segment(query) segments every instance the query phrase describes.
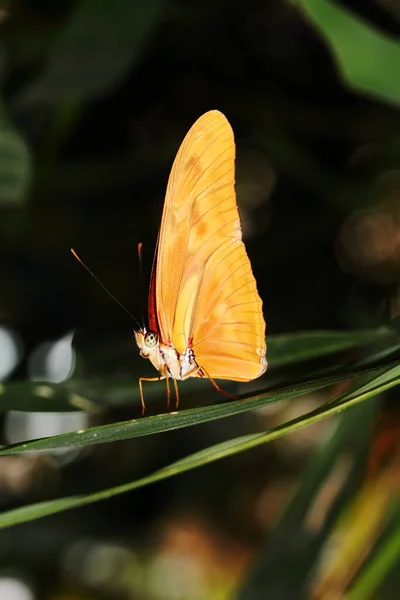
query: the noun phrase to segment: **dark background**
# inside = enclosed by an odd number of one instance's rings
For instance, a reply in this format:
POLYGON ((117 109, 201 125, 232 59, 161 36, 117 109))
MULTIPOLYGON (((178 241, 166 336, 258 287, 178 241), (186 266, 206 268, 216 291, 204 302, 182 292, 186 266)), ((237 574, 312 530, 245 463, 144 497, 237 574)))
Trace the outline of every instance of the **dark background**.
MULTIPOLYGON (((399 113, 394 107, 356 93, 343 83, 326 42, 295 7, 280 1, 189 1, 93 2, 15 2, 2 8, 0 63, 2 113, 27 146, 25 188, 11 200, 0 197, 0 324, 22 340, 20 358, 8 380, 45 375, 45 351, 32 363, 32 356, 43 343, 52 343, 73 331, 79 376, 109 380, 119 375, 153 375, 150 366, 138 360, 129 318, 82 269, 68 251, 73 246, 96 275, 140 321, 147 302, 138 277, 137 243, 144 242, 144 291, 147 287, 168 176, 176 152, 187 130, 203 112, 215 108, 224 112, 234 129, 237 146, 237 192, 246 245, 263 302, 268 334, 313 330, 371 328, 386 322, 399 308, 400 226, 399 113)), ((0 558, 4 572, 18 572, 42 598, 117 597, 170 598, 129 580, 121 565, 130 573, 162 568, 157 562, 166 547, 185 553, 195 545, 212 589, 224 589, 257 548, 319 432, 309 430, 295 453, 267 447, 101 504, 0 533, 0 558), (103 564, 97 555, 102 545, 108 550, 106 565, 114 565, 106 584, 90 574, 89 557, 100 573, 103 564), (269 494, 260 518, 255 507, 268 486, 283 493, 269 494), (209 565, 217 565, 223 575, 216 574, 209 565)), ((266 421, 243 415, 224 423, 106 446, 72 455, 36 457, 26 469, 27 475, 13 486, 4 474, 2 508, 48 497, 85 492, 136 478, 208 444, 258 429, 266 421)), ((400 27, 393 14, 373 2, 352 3, 353 10, 394 40, 399 36, 400 27)), ((90 418, 97 425, 139 415, 139 404, 126 402, 90 418)), ((199 404, 203 399, 187 395, 181 385, 183 407, 199 404)), ((162 409, 162 400, 150 401, 150 415, 162 409)), ((3 417, 4 442, 11 441, 6 421, 3 417)))

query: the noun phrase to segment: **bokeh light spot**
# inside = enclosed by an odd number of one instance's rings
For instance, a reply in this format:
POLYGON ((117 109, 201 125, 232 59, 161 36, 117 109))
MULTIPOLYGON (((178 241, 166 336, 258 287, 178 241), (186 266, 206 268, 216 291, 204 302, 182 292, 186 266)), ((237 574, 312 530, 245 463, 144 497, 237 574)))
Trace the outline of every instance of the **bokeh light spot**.
POLYGON ((0 327, 0 380, 6 378, 18 364, 22 356, 22 343, 18 335, 14 332, 4 327, 0 327))

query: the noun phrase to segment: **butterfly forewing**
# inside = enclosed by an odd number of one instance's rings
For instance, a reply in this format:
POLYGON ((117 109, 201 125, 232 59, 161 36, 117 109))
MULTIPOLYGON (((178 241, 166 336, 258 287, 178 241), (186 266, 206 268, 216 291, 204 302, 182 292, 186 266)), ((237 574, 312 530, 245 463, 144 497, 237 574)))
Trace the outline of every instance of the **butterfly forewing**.
POLYGON ((234 187, 234 170, 235 148, 232 130, 226 118, 219 111, 210 111, 198 119, 186 136, 178 152, 169 179, 160 233, 155 277, 156 283, 156 307, 161 339, 165 344, 171 344, 180 353, 192 346, 196 362, 209 377, 237 380, 249 380, 257 377, 265 371, 265 324, 262 314, 262 303, 257 291, 256 284, 241 236, 241 229, 234 187))

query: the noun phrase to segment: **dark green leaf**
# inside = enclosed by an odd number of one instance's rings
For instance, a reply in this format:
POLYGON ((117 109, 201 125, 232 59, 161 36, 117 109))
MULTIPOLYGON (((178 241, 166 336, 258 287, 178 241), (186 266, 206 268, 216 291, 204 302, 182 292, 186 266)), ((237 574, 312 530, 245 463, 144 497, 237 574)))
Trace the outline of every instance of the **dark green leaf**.
POLYGON ((382 327, 374 330, 360 331, 312 331, 295 334, 271 336, 268 340, 268 354, 269 364, 274 367, 307 360, 323 356, 337 353, 354 348, 360 347, 367 344, 370 346, 375 343, 381 342, 394 343, 397 337, 395 331, 382 327))
POLYGON ((399 75, 400 53, 400 44, 395 40, 391 40, 354 13, 351 12, 338 3, 326 0, 297 0, 297 4, 304 12, 326 39, 333 53, 342 76, 349 85, 360 91, 396 105, 400 105, 400 79, 399 75))
MULTIPOLYGON (((342 374, 334 377, 318 379, 314 381, 286 387, 282 389, 260 394, 249 399, 222 403, 210 406, 157 415, 146 418, 135 419, 87 429, 9 446, 0 450, 0 455, 61 448, 81 447, 89 445, 119 441, 191 426, 235 415, 266 406, 270 404, 317 390, 349 378, 349 374, 342 374)), ((382 367, 368 372, 368 384, 362 377, 362 390, 367 395, 370 390, 375 388, 374 382, 379 381, 379 386, 391 385, 393 370, 400 378, 400 367, 382 367)), ((342 395, 338 398, 340 402, 339 407, 348 399, 352 399, 357 389, 351 393, 342 395)), ((364 371, 360 374, 365 375, 364 371)))
POLYGON ((344 600, 365 600, 377 597, 376 592, 384 581, 390 571, 399 566, 400 556, 400 526, 393 530, 388 538, 367 566, 362 572, 346 595, 344 600))
POLYGON ((285 509, 281 518, 273 531, 269 533, 264 546, 238 596, 240 600, 273 596, 273 590, 279 589, 286 597, 297 597, 299 590, 306 591, 310 573, 321 554, 321 549, 330 530, 325 527, 317 533, 309 530, 304 521, 326 480, 331 477, 333 468, 345 447, 351 442, 352 451, 357 452, 369 436, 377 409, 377 402, 369 402, 355 407, 341 416, 338 425, 329 439, 324 441, 313 453, 306 468, 299 478, 298 486, 285 509), (292 577, 286 577, 289 570, 292 577))
MULTIPOLYGON (((139 405, 140 400, 137 379, 140 367, 143 363, 141 358, 132 364, 132 377, 98 378, 72 378, 64 383, 56 384, 45 382, 35 382, 27 381, 4 383, 0 386, 0 411, 14 410, 34 412, 83 410, 90 413, 112 405, 131 404, 139 405)), ((343 332, 306 332, 297 334, 268 336, 268 352, 269 370, 264 380, 268 381, 270 373, 277 367, 300 364, 316 358, 367 346, 370 350, 374 345, 383 346, 386 350, 380 350, 380 357, 385 358, 398 348, 397 332, 383 327, 375 330, 343 332)), ((165 384, 156 382, 146 386, 146 398, 154 398, 165 397, 165 384)), ((184 383, 184 391, 207 390, 208 382, 196 380, 189 380, 184 383)), ((107 362, 107 357, 103 357, 103 362, 107 362)), ((364 361, 360 366, 367 367, 364 361)), ((335 360, 335 367, 339 366, 335 360)))
POLYGON ((57 37, 47 59, 47 63, 41 76, 28 90, 21 100, 25 102, 53 102, 61 100, 83 100, 106 92, 119 83, 127 72, 133 66, 157 21, 162 15, 164 0, 148 0, 144 3, 121 0, 110 2, 103 0, 80 0, 64 29, 57 37))
POLYGON ((25 200, 25 198, 30 180, 30 159, 27 147, 24 141, 12 126, 6 113, 6 109, 0 99, 0 205, 18 205, 25 200))
POLYGON ((215 405, 169 413, 126 421, 92 428, 78 432, 73 432, 14 445, 0 450, 0 455, 61 448, 80 447, 94 444, 111 442, 154 434, 195 425, 242 413, 280 401, 314 391, 343 380, 346 376, 341 375, 336 377, 322 378, 313 382, 302 383, 296 386, 290 386, 265 394, 261 394, 248 399, 220 403, 215 405))
MULTIPOLYGON (((252 448, 279 438, 290 433, 334 415, 371 397, 399 383, 400 379, 400 365, 396 364, 385 368, 386 372, 386 384, 377 385, 371 380, 368 393, 364 384, 362 385, 363 393, 359 396, 354 396, 354 389, 350 399, 346 404, 342 403, 337 406, 326 406, 262 433, 252 434, 233 439, 210 447, 180 460, 148 476, 133 482, 86 495, 59 499, 54 501, 42 502, 3 513, 0 517, 0 527, 5 527, 21 523, 72 508, 81 506, 117 495, 181 473, 252 448)), ((383 375, 382 369, 377 369, 377 378, 383 375)), ((152 419, 162 419, 163 415, 152 419)))

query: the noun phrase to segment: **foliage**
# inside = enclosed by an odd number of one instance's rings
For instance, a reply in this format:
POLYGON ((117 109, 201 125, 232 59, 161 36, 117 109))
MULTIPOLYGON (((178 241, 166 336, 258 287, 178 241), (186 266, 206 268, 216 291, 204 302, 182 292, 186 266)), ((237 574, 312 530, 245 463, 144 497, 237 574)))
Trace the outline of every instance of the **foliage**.
MULTIPOLYGON (((0 339, 14 339, 14 361, 0 383, 1 430, 0 529, 1 570, 26 573, 44 595, 94 594, 164 599, 180 597, 176 587, 168 596, 167 574, 161 569, 162 592, 150 588, 164 552, 173 554, 177 517, 191 514, 197 527, 184 552, 186 570, 166 562, 174 580, 185 571, 183 598, 190 588, 190 556, 204 547, 198 540, 208 534, 204 564, 197 554, 194 573, 207 572, 204 597, 237 597, 241 600, 292 598, 344 598, 396 598, 399 583, 398 388, 400 377, 399 301, 399 127, 398 28, 387 7, 351 9, 327 0, 301 0, 261 4, 216 2, 184 4, 168 0, 129 1, 82 0, 52 4, 21 2, 18 7, 0 6, 0 102, 0 339), (140 316, 143 296, 136 274, 136 243, 144 241, 144 272, 148 272, 157 235, 166 180, 177 146, 193 120, 210 108, 220 108, 233 124, 237 143, 237 191, 246 242, 266 314, 269 370, 262 380, 238 387, 227 382, 225 389, 238 397, 228 401, 202 380, 182 383, 180 410, 166 410, 164 382, 145 385, 146 415, 141 418, 137 378, 152 372, 134 351, 130 325, 69 254, 72 245, 131 312, 140 316), (94 584, 83 567, 90 554, 70 568, 75 549, 86 539, 111 540, 138 553, 126 572, 115 575, 94 584), (236 543, 226 544, 232 553, 217 576, 212 544, 221 532, 236 543), (57 378, 49 366, 61 342, 68 347, 69 372, 57 378), (46 419, 60 423, 84 423, 46 431, 46 419), (291 491, 274 500, 285 477, 291 491)), ((0 370, 6 362, 6 346, 0 346, 0 370)))

